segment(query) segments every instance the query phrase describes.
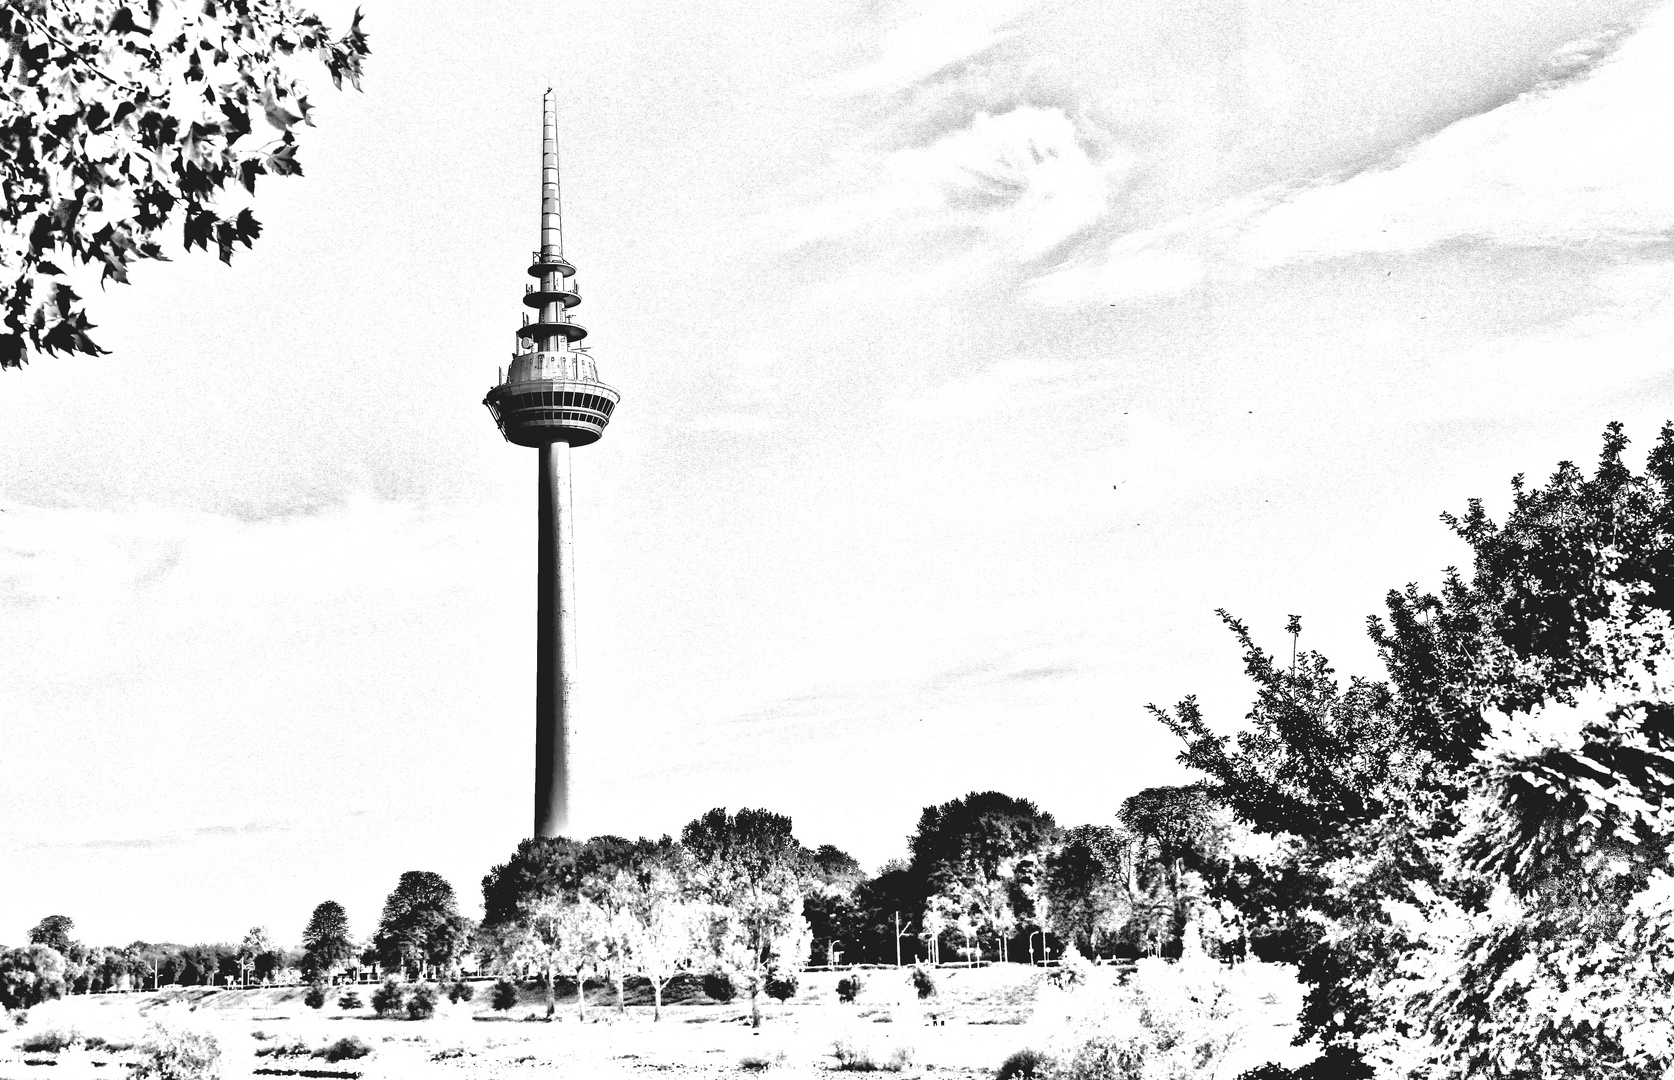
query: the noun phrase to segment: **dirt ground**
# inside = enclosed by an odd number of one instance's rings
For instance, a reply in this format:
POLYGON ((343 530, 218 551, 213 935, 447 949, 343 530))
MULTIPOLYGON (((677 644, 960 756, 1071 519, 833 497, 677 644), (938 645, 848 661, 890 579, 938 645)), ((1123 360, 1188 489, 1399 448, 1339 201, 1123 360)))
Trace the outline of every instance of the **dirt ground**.
MULTIPOLYGON (((150 1019, 169 1015, 217 1035, 225 1080, 274 1075, 326 1080, 474 1080, 498 1077, 646 1078, 672 1075, 802 1077, 835 1072, 834 1046, 840 1039, 885 1063, 901 1048, 912 1058, 902 1077, 966 1078, 991 1075, 1011 1052, 1047 1044, 1053 1035, 1035 1013, 1042 974, 1022 964, 940 971, 937 997, 921 1005, 902 971, 864 971, 865 988, 856 1004, 838 1002, 835 972, 806 973, 796 998, 784 1004, 763 999, 763 1028, 751 1029, 747 998, 727 1004, 712 1003, 692 984, 677 985, 659 1020, 654 1022, 647 992, 631 992, 626 1012, 617 1012, 610 988, 590 985, 586 1020, 577 1019, 573 988, 559 987, 558 1014, 547 1022, 544 994, 530 988, 510 1012, 496 1013, 487 1000, 491 983, 477 983, 472 1003, 441 1003, 430 1020, 378 1019, 369 1008, 347 1011, 337 1008, 335 991, 322 1011, 304 1007, 301 988, 236 990, 166 989, 160 993, 103 995, 66 999, 33 1009, 27 1026, 0 1036, 0 1080, 119 1080, 130 1054, 78 1047, 55 1053, 20 1049, 28 1035, 66 1029, 120 1043, 142 1039, 150 1019), (369 1057, 332 1063, 305 1056, 257 1056, 258 1048, 278 1042, 320 1047, 351 1034, 375 1049, 369 1057)), ((1300 991, 1287 975, 1275 981, 1219 1075, 1227 1079, 1268 1059, 1294 1065, 1312 1058, 1313 1051, 1289 1046, 1300 991)), ((375 987, 356 988, 364 1001, 375 987)))

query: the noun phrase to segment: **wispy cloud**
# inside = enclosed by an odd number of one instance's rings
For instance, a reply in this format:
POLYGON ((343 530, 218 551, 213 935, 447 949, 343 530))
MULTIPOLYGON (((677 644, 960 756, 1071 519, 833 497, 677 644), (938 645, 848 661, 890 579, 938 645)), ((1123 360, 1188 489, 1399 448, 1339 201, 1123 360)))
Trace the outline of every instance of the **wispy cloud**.
POLYGON ((1050 304, 1140 298, 1193 288, 1209 276, 1240 277, 1286 265, 1360 255, 1411 253, 1450 243, 1520 246, 1641 245, 1663 241, 1674 229, 1674 130, 1666 121, 1674 100, 1674 68, 1666 60, 1674 45, 1674 8, 1665 8, 1611 53, 1617 34, 1596 35, 1564 47, 1553 60, 1554 78, 1490 111, 1458 121, 1377 167, 1318 179, 1299 185, 1279 184, 1114 240, 1099 258, 1083 257, 1047 272, 1033 283, 1031 297, 1050 304))

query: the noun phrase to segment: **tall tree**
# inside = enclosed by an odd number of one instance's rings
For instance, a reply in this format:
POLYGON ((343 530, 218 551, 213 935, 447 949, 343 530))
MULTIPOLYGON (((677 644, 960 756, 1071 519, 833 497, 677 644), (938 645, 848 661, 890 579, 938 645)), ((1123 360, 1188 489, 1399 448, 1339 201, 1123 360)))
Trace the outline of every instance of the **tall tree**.
POLYGON ((237 956, 242 980, 247 982, 256 969, 259 959, 274 952, 275 947, 270 931, 266 927, 259 926, 250 928, 240 945, 237 956))
POLYGON ((584 977, 595 951, 591 912, 579 909, 582 844, 568 838, 530 838, 521 842, 508 862, 494 866, 482 881, 484 900, 484 942, 497 944, 501 960, 531 965, 542 970, 547 991, 549 1017, 556 1012, 556 979, 560 972, 576 974, 578 1011, 585 1012, 584 977))
POLYGON ((1068 830, 1058 845, 1046 856, 1043 879, 1047 929, 1088 955, 1093 955, 1101 940, 1119 931, 1134 910, 1123 881, 1124 836, 1109 826, 1085 825, 1068 830))
POLYGON ((1646 1036, 1674 1028, 1632 1004, 1674 992, 1640 976, 1674 969, 1657 880, 1642 859, 1661 850, 1660 823, 1667 797, 1665 743, 1674 711, 1662 683, 1674 604, 1674 426, 1665 426, 1642 476, 1627 468, 1621 427, 1612 424, 1592 476, 1567 461, 1539 488, 1514 477, 1512 507, 1503 524, 1491 520, 1480 500, 1445 521, 1473 550, 1470 573, 1448 569, 1439 593, 1392 589, 1386 619, 1368 620, 1389 680, 1340 683, 1323 658, 1303 652, 1291 671, 1258 648, 1231 617, 1259 692, 1247 731, 1235 742, 1212 731, 1190 699, 1161 716, 1187 741, 1182 760, 1208 772, 1225 798, 1256 830, 1274 836, 1274 857, 1235 868, 1225 884, 1244 913, 1277 928, 1271 942, 1298 962, 1307 990, 1302 1035, 1383 1055, 1402 1032, 1432 1035, 1457 1054, 1414 1066, 1439 1076, 1456 1067, 1490 1076, 1646 1074, 1646 1036), (1568 1023, 1592 1032, 1573 1056, 1548 1055, 1568 1023), (1588 999, 1586 985, 1631 987, 1631 993, 1588 999), (1411 975, 1428 969, 1428 989, 1412 989, 1411 975), (1621 966, 1637 947, 1648 967, 1621 966))
POLYGON ((386 899, 373 943, 381 962, 387 966, 423 972, 429 966, 450 964, 469 947, 469 925, 458 911, 453 887, 438 874, 426 871, 409 871, 402 874, 395 888, 386 899))
POLYGON ((655 842, 640 840, 632 866, 619 874, 613 886, 626 897, 625 911, 628 921, 628 956, 635 972, 650 982, 654 997, 654 1020, 659 1020, 663 993, 672 977, 691 968, 704 948, 703 933, 707 925, 703 906, 686 895, 689 872, 684 851, 667 837, 655 842))
POLYGON ((752 1027, 761 1027, 760 997, 768 974, 777 965, 799 966, 805 961, 808 947, 807 925, 802 915, 806 862, 803 848, 792 835, 792 819, 760 809, 740 809, 735 816, 718 807, 689 823, 682 832, 682 842, 691 856, 694 892, 714 906, 709 938, 717 957, 744 975, 750 996, 752 1027))
POLYGON ((944 919, 955 925, 961 911, 973 922, 977 934, 987 930, 1001 943, 1017 919, 1040 860, 1057 830, 1053 818, 1030 801, 987 790, 924 809, 909 841, 912 873, 925 883, 928 897, 944 897, 944 919))
POLYGON ((33 944, 45 945, 66 956, 76 950, 77 944, 73 937, 75 921, 67 915, 49 915, 39 921, 29 932, 29 941, 33 944))
POLYGON ((99 270, 99 281, 126 281, 130 264, 165 257, 160 237, 171 220, 182 222, 184 248, 216 246, 223 261, 230 261, 235 243, 250 246, 262 229, 248 208, 224 209, 218 204, 228 189, 240 185, 252 196, 258 176, 300 174, 295 128, 313 121, 295 61, 307 56, 322 60, 334 84, 346 79, 357 87, 368 43, 357 12, 348 32, 338 38, 316 17, 287 0, 190 4, 157 0, 142 5, 103 0, 13 0, 0 9, 0 262, 0 369, 20 366, 37 353, 102 353, 87 332, 93 328, 67 278, 80 264, 99 270), (278 137, 264 143, 253 130, 253 117, 278 137))
POLYGON ((330 978, 341 967, 354 958, 358 950, 351 936, 346 911, 340 903, 328 900, 317 904, 302 935, 305 974, 311 978, 330 978))

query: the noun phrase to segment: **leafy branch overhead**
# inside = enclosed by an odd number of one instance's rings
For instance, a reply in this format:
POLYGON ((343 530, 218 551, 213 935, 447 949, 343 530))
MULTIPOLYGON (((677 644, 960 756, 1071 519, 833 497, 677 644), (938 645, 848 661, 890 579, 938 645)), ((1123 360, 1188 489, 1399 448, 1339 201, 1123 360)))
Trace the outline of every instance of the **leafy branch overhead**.
POLYGON ((100 0, 10 0, 0 11, 0 195, 0 368, 19 367, 41 353, 102 354, 79 296, 66 281, 66 267, 93 266, 104 280, 128 281, 128 267, 141 259, 166 259, 161 240, 170 222, 179 221, 184 248, 214 248, 229 263, 236 244, 251 246, 262 227, 247 207, 223 213, 216 200, 232 186, 254 194, 258 176, 300 174, 295 127, 311 123, 311 108, 295 70, 301 57, 322 60, 336 87, 346 80, 357 88, 368 46, 358 9, 346 34, 336 38, 319 18, 286 0, 209 0, 190 8, 165 0, 126 4, 100 0))

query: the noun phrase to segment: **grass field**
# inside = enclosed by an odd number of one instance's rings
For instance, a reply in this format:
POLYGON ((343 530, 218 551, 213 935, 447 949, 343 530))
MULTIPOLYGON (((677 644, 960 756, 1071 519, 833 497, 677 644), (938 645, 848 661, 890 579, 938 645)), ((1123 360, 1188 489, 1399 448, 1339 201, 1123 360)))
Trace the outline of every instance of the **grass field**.
MULTIPOLYGON (((222 1077, 293 1076, 331 1080, 494 1077, 806 1076, 838 1071, 837 1043, 879 1063, 910 1058, 900 1075, 955 1078, 991 1075, 1009 1053, 1048 1044, 1055 1034, 1039 1003, 1043 974, 1024 965, 937 971, 938 993, 920 1004, 903 971, 864 971, 865 989, 853 1005, 837 1001, 837 972, 804 973, 797 997, 784 1004, 763 999, 764 1027, 752 1031, 747 998, 724 1004, 709 1001, 693 981, 672 986, 660 1023, 653 1021, 648 988, 629 986, 626 1011, 618 1013, 610 987, 590 984, 585 1022, 578 1018, 572 987, 560 986, 556 1017, 547 1022, 544 992, 526 987, 517 1006, 503 1014, 491 1009, 488 983, 478 983, 472 1003, 440 1003, 433 1019, 377 1019, 370 1009, 339 1010, 335 991, 322 1011, 305 1007, 302 987, 238 990, 168 989, 155 993, 75 997, 33 1009, 27 1025, 0 1037, 0 1080, 118 1080, 133 1055, 122 1046, 142 1039, 151 1018, 170 1016, 215 1035, 222 1050, 222 1077), (366 1057, 334 1061, 305 1055, 351 1035, 372 1049, 366 1057), (49 1032, 74 1030, 83 1044, 56 1051, 23 1049, 49 1032), (302 1054, 274 1053, 272 1047, 294 1048, 302 1054)), ((1229 1078, 1264 1060, 1305 1062, 1313 1052, 1288 1046, 1299 993, 1293 980, 1281 972, 1252 1014, 1245 1035, 1218 1075, 1229 1078)), ((356 988, 365 1001, 374 987, 356 988)))

